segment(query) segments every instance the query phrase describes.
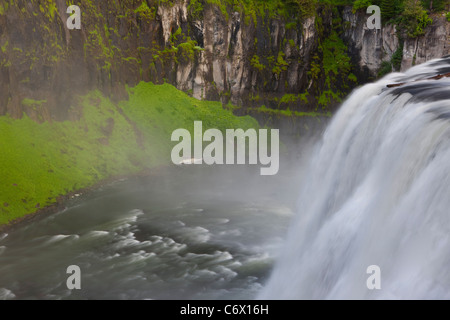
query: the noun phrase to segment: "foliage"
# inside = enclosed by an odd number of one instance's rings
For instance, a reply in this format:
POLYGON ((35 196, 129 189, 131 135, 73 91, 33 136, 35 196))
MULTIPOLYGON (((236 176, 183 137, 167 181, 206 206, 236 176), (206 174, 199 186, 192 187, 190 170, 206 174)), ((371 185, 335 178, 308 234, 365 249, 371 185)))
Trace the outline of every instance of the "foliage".
POLYGON ((401 16, 400 25, 405 31, 407 36, 414 38, 423 35, 425 27, 432 23, 433 21, 428 15, 426 11, 419 0, 405 0, 404 7, 405 8, 401 16))
POLYGON ((202 20, 203 18, 203 14, 204 6, 201 0, 191 0, 189 1, 188 10, 193 20, 202 20))
POLYGON ((380 69, 378 72, 378 77, 382 77, 387 74, 393 71, 393 70, 398 71, 399 71, 401 67, 401 63, 403 59, 403 42, 401 38, 399 42, 401 44, 400 45, 394 53, 390 61, 383 61, 381 65, 380 69))
POLYGON ((156 14, 156 10, 154 7, 150 8, 145 0, 143 0, 141 4, 134 12, 138 14, 142 17, 147 20, 152 20, 154 19, 156 14))
POLYGON ((325 80, 318 97, 318 103, 324 110, 331 101, 340 101, 345 95, 345 91, 341 89, 349 89, 349 82, 355 82, 356 76, 351 73, 352 65, 351 60, 347 53, 348 48, 343 42, 334 29, 330 36, 325 39, 322 44, 319 45, 319 55, 316 54, 313 58, 310 70, 308 73, 312 80, 317 82, 320 78, 320 76, 323 76, 325 80))
POLYGON ((392 63, 389 61, 383 61, 381 65, 380 69, 378 73, 378 77, 382 77, 392 72, 392 63))
POLYGON ((22 100, 22 105, 26 107, 35 107, 40 106, 45 103, 47 103, 47 100, 37 100, 26 98, 22 100))
POLYGON ((265 65, 261 63, 258 56, 256 55, 254 55, 251 60, 250 62, 252 67, 260 71, 264 70, 265 69, 265 65))
POLYGON ((287 94, 283 95, 281 99, 280 98, 278 106, 279 108, 282 104, 286 104, 289 105, 290 103, 294 103, 300 100, 306 103, 308 102, 308 97, 307 99, 308 94, 306 93, 302 93, 304 94, 287 94))
POLYGON ((445 8, 446 2, 448 5, 448 1, 446 0, 423 0, 421 1, 424 8, 431 11, 443 11, 445 8))
POLYGON ((382 0, 381 3, 381 8, 380 6, 382 16, 388 20, 394 17, 395 17, 396 10, 395 3, 393 0, 382 0))
POLYGON ((329 112, 305 112, 293 111, 289 109, 276 109, 268 108, 264 105, 263 105, 258 108, 251 108, 251 110, 256 111, 259 113, 267 114, 271 115, 284 116, 309 117, 331 117, 331 113, 329 112))
POLYGON ((281 50, 278 54, 275 66, 272 68, 272 72, 275 74, 280 75, 280 74, 282 71, 286 71, 289 64, 286 62, 284 58, 285 55, 281 50))
POLYGON ((356 0, 353 4, 353 12, 356 12, 358 10, 366 10, 372 3, 372 1, 370 0, 356 0))
POLYGON ((403 41, 400 40, 400 45, 394 53, 391 60, 393 67, 396 71, 399 71, 401 66, 401 63, 403 59, 403 41))

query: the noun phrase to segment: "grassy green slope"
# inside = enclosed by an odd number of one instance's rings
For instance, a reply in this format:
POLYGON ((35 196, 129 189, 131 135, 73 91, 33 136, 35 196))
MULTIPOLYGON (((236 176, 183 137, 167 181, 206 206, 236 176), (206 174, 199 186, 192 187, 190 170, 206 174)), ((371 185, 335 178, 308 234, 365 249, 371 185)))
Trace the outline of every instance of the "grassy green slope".
POLYGON ((0 225, 4 224, 56 202, 57 196, 90 186, 109 177, 134 173, 160 165, 170 163, 170 151, 174 144, 170 140, 172 131, 178 128, 193 130, 193 120, 203 120, 203 129, 212 128, 258 128, 257 121, 250 117, 236 117, 217 102, 199 101, 190 97, 168 84, 158 85, 143 82, 129 90, 129 101, 123 101, 116 105, 96 90, 79 99, 83 110, 80 120, 38 124, 27 117, 17 120, 7 117, 0 117, 0 225))

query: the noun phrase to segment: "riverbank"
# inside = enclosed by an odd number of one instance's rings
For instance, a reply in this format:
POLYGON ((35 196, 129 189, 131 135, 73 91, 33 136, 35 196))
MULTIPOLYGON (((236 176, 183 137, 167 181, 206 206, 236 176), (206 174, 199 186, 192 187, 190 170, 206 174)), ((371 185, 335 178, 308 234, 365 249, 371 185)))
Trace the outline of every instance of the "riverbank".
POLYGON ((171 133, 178 128, 185 128, 192 131, 194 120, 201 120, 205 129, 213 127, 220 129, 258 127, 257 121, 249 116, 237 117, 229 110, 225 110, 219 102, 199 101, 167 84, 159 85, 141 82, 135 88, 127 88, 129 100, 114 103, 97 90, 76 99, 71 107, 72 121, 38 123, 25 116, 19 120, 6 116, 0 118, 0 165, 2 169, 0 191, 0 227, 4 229, 13 224, 60 209, 61 203, 76 194, 90 189, 113 177, 131 176, 170 163, 171 133))
POLYGON ((160 166, 152 169, 148 169, 135 174, 123 175, 111 177, 98 182, 91 186, 76 190, 60 196, 56 198, 54 203, 46 207, 20 217, 0 226, 0 234, 4 233, 8 233, 27 224, 38 221, 58 212, 66 210, 68 201, 91 193, 99 189, 112 184, 130 179, 149 176, 153 174, 157 174, 160 170, 164 170, 168 166, 160 166))

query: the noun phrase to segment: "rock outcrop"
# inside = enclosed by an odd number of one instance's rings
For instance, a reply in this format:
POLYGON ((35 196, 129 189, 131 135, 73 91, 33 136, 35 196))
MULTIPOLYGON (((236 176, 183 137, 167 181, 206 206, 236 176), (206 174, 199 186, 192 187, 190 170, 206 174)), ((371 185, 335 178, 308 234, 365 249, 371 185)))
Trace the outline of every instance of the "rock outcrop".
POLYGON ((353 12, 351 7, 345 7, 342 12, 344 23, 344 30, 343 35, 344 41, 348 44, 350 53, 362 72, 367 77, 375 77, 380 69, 381 65, 383 61, 391 61, 393 55, 402 44, 403 46, 403 56, 400 71, 404 71, 413 65, 421 63, 450 54, 450 24, 442 14, 436 14, 432 15, 433 23, 425 31, 425 35, 414 38, 407 38, 400 42, 397 33, 396 27, 390 24, 382 25, 381 30, 373 29, 369 29, 366 24, 367 20, 370 15, 361 10, 353 12))
POLYGON ((361 71, 367 75, 375 75, 378 71, 383 61, 389 61, 399 45, 395 26, 389 25, 384 26, 380 29, 369 29, 366 24, 369 16, 363 11, 359 10, 353 14, 352 7, 345 7, 342 13, 344 24, 344 29, 343 36, 344 40, 348 45, 351 56, 355 59, 361 71))
POLYGON ((450 24, 446 19, 444 15, 433 15, 433 24, 426 29, 424 36, 413 39, 407 39, 404 41, 403 52, 403 57, 401 65, 401 71, 405 70, 416 64, 420 64, 433 59, 445 56, 450 54, 450 24))
MULTIPOLYGON (((205 3, 200 16, 190 12, 189 1, 162 2, 159 6, 156 1, 128 0, 119 5, 111 1, 81 1, 82 30, 68 30, 65 23, 68 17, 65 2, 61 0, 40 2, 20 0, 6 8, 0 18, 0 115, 8 114, 19 118, 24 112, 37 120, 65 119, 71 117, 72 97, 76 94, 97 88, 106 94, 120 99, 126 96, 125 85, 133 86, 141 80, 159 83, 168 82, 200 99, 219 100, 241 105, 276 105, 279 98, 286 93, 298 93, 305 89, 307 82, 307 74, 312 54, 317 48, 320 37, 314 17, 289 25, 281 19, 249 15, 244 12, 235 12, 228 7, 226 13, 218 5, 205 3)), ((324 30, 331 25, 331 16, 326 11, 320 19, 324 30)))
MULTIPOLYGON (((96 88, 116 99, 127 98, 126 86, 133 86, 140 81, 167 82, 199 99, 218 100, 244 106, 280 108, 281 101, 287 102, 281 107, 307 112, 322 90, 328 90, 329 96, 332 88, 325 88, 324 68, 318 64, 323 55, 321 44, 332 31, 336 12, 321 7, 313 17, 293 21, 267 14, 257 14, 206 2, 195 12, 189 0, 162 1, 150 0, 98 1, 80 1, 82 20, 82 30, 67 30, 66 2, 62 0, 42 1, 19 0, 0 9, 0 115, 9 114, 14 117, 21 117, 24 112, 37 121, 69 119, 77 117, 75 96, 96 88), (313 99, 299 98, 301 93, 307 93, 313 99)), ((368 15, 362 12, 353 13, 347 6, 340 14, 343 19, 341 37, 347 45, 350 55, 357 66, 354 70, 360 83, 375 76, 382 62, 390 60, 399 45, 393 26, 383 26, 382 30, 369 30, 365 26, 368 15)), ((449 24, 442 16, 428 29, 426 36, 413 40, 405 39, 402 69, 448 53, 449 24)), ((351 86, 343 84, 343 90, 350 90, 351 86)))

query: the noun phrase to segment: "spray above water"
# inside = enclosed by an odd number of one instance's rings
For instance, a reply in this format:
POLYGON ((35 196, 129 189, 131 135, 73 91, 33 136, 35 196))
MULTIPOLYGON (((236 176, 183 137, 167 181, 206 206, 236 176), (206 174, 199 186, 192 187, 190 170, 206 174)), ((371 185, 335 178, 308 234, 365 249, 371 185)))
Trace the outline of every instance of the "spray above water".
POLYGON ((301 298, 324 299, 450 299, 450 157, 450 78, 443 77, 437 80, 424 80, 450 71, 450 56, 412 68, 404 74, 394 73, 373 84, 367 85, 355 91, 342 106, 327 129, 320 144, 312 155, 308 172, 303 179, 296 217, 271 278, 259 297, 265 299, 297 299, 301 298), (369 266, 379 266, 380 289, 368 288, 367 281, 370 276, 367 272, 369 266), (388 84, 405 83, 388 89, 388 84))

